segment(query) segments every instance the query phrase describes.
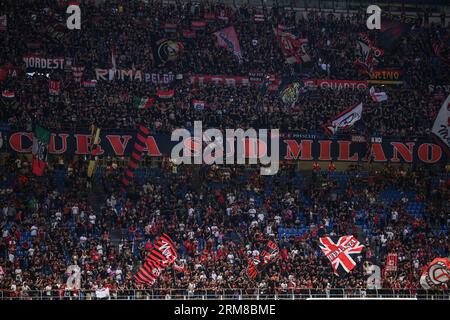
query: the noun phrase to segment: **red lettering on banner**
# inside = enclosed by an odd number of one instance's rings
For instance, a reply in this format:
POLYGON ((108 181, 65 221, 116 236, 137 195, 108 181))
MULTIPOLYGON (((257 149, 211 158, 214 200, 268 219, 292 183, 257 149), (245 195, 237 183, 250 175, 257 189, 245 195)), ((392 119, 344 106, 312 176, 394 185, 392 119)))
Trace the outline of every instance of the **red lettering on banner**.
POLYGON ((33 133, 31 132, 17 132, 10 135, 9 141, 10 147, 15 151, 21 153, 28 153, 32 151, 32 147, 33 133), (31 144, 29 148, 24 149, 23 146, 22 142, 22 137, 27 137, 29 140, 31 144))
POLYGON ((318 159, 322 161, 327 161, 331 160, 331 145, 332 141, 330 140, 321 140, 319 141, 320 147, 320 152, 319 157, 318 159))
MULTIPOLYGON (((89 134, 74 134, 76 142, 76 147, 75 154, 85 155, 90 154, 89 149, 91 142, 92 136, 89 134)), ((96 156, 104 154, 104 150, 102 148, 100 144, 101 140, 101 137, 97 146, 95 150, 92 150, 92 155, 96 156)))
POLYGON ((120 135, 106 135, 106 138, 109 142, 111 146, 114 151, 115 155, 119 156, 123 156, 124 154, 129 141, 132 137, 133 136, 127 135, 122 136, 120 135))
POLYGON ((313 160, 312 153, 312 140, 302 140, 301 143, 297 143, 297 141, 293 140, 284 140, 284 141, 287 145, 287 149, 286 153, 285 160, 291 160, 295 159, 304 160, 313 160))
POLYGON ((78 154, 85 155, 89 154, 89 148, 88 148, 90 141, 91 135, 89 134, 74 134, 76 143, 76 147, 75 154, 78 154))
MULTIPOLYGON (((101 138, 99 138, 98 145, 97 143, 96 148, 91 151, 91 154, 94 156, 96 156, 104 154, 104 150, 102 148, 100 144, 101 142, 101 138)), ((89 137, 89 143, 91 143, 91 137, 89 137)))
POLYGON ((393 147, 393 155, 391 161, 394 162, 400 162, 400 160, 398 157, 399 154, 406 162, 411 163, 413 160, 413 150, 415 143, 413 142, 406 143, 406 147, 404 143, 396 142, 390 142, 393 147))
POLYGON ((339 147, 339 153, 338 160, 341 161, 358 161, 359 156, 358 153, 354 153, 350 158, 350 146, 352 142, 350 141, 338 141, 339 147))
POLYGON ((162 153, 161 153, 154 137, 153 136, 149 136, 147 139, 147 147, 148 155, 151 156, 162 156, 162 153))
POLYGON ((387 160, 383 149, 381 144, 379 143, 372 143, 371 152, 372 156, 374 157, 374 161, 379 162, 386 162, 387 160))
POLYGON ((429 163, 434 163, 438 162, 441 158, 442 154, 442 150, 439 145, 428 143, 424 143, 419 146, 418 151, 418 157, 422 162, 429 163), (431 151, 430 153, 430 149, 431 147, 431 151), (431 154, 431 159, 430 157, 431 154))
POLYGON ((64 154, 67 150, 67 139, 69 135, 70 134, 57 134, 57 135, 52 133, 50 136, 50 142, 48 148, 48 152, 51 154, 64 154), (58 149, 56 149, 56 138, 57 136, 61 138, 61 147, 58 149))

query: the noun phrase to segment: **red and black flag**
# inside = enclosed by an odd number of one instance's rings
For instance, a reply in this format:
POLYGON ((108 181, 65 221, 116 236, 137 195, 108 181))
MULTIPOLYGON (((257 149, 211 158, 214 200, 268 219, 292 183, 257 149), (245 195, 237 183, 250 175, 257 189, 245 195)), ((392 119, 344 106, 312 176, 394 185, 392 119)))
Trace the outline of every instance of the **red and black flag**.
POLYGON ((265 246, 261 254, 264 263, 267 264, 271 263, 278 255, 279 251, 279 249, 276 243, 270 240, 265 246))
POLYGON ((142 158, 143 152, 147 147, 147 139, 149 134, 149 130, 143 125, 139 125, 138 130, 131 155, 128 167, 125 172, 125 175, 122 181, 125 187, 129 185, 130 181, 134 176, 133 170, 137 168, 138 164, 142 158))
POLYGON ((155 244, 155 250, 161 254, 163 258, 162 260, 162 264, 167 266, 173 264, 177 258, 176 248, 174 243, 172 240, 167 234, 163 233, 160 237, 160 238, 155 244))
POLYGON ((355 258, 363 252, 364 246, 352 235, 347 235, 339 238, 331 237, 321 237, 319 246, 325 255, 331 262, 334 273, 339 276, 345 275, 355 268, 357 264, 355 258))
POLYGON ((263 246, 261 254, 248 259, 248 265, 247 274, 251 279, 255 279, 266 267, 275 261, 279 253, 279 249, 276 243, 270 240, 267 244, 263 246))
POLYGON ((174 243, 170 237, 165 233, 160 236, 160 238, 155 244, 154 248, 150 252, 144 263, 137 273, 134 275, 134 279, 138 282, 142 284, 152 285, 157 279, 161 273, 161 272, 174 263, 177 258, 176 248, 174 243))
POLYGON ((260 263, 261 262, 259 257, 257 255, 256 257, 250 258, 248 260, 248 267, 247 272, 248 276, 252 279, 254 279, 258 276, 259 272, 258 270, 258 266, 260 263))

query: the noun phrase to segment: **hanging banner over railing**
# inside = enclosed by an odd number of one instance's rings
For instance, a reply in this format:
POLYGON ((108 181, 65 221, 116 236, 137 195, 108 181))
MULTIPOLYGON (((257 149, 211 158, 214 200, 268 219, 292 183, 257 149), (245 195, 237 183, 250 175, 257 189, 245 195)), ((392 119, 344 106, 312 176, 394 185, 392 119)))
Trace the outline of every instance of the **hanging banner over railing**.
MULTIPOLYGON (((279 160, 306 161, 348 161, 352 162, 367 161, 368 154, 373 162, 383 163, 387 162, 398 163, 422 163, 427 164, 446 163, 447 155, 438 144, 433 143, 432 138, 412 139, 393 138, 384 136, 376 139, 371 139, 369 143, 362 139, 352 139, 351 135, 333 138, 311 134, 301 134, 293 132, 280 134, 279 160)), ((78 132, 51 132, 50 141, 48 148, 48 155, 88 155, 92 135, 87 130, 78 132)), ((105 129, 101 133, 96 155, 100 158, 104 156, 130 156, 133 149, 131 141, 136 132, 132 131, 109 131, 105 129)), ((33 132, 19 131, 1 131, 2 142, 0 146, 0 152, 19 153, 32 153, 33 132)), ((170 133, 156 133, 148 136, 143 154, 153 157, 170 156, 173 148, 180 141, 171 141, 170 133)), ((266 142, 259 140, 256 148, 256 143, 244 143, 246 158, 251 157, 263 150, 270 150, 270 139, 266 142)), ((203 150, 206 144, 199 143, 198 139, 193 136, 189 139, 185 139, 182 143, 194 153, 203 150)), ((234 149, 226 144, 225 151, 234 149)))

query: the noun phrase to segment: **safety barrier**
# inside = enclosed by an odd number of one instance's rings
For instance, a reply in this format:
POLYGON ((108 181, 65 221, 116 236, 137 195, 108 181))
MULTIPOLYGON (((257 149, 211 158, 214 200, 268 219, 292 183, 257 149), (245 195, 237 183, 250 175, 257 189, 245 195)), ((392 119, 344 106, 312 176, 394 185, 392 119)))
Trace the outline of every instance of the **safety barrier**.
MULTIPOLYGON (((120 290, 110 290, 109 295, 101 299, 112 300, 316 300, 320 299, 341 300, 362 300, 366 299, 389 300, 450 300, 450 290, 444 290, 398 289, 344 289, 340 288, 321 290, 323 289, 308 289, 280 290, 270 293, 254 288, 256 289, 207 289, 191 291, 179 289, 120 290)), ((18 292, 14 292, 5 290, 0 292, 0 300, 99 300, 96 296, 95 290, 62 291, 56 290, 33 290, 18 292)))

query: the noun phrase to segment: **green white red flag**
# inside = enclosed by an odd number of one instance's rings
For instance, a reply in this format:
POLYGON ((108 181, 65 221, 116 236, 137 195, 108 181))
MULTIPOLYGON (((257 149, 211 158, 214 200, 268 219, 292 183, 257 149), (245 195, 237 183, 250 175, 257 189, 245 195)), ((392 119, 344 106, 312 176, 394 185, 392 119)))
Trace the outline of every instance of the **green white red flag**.
POLYGON ((32 155, 32 170, 34 174, 38 176, 42 176, 44 172, 47 161, 48 150, 48 146, 50 141, 50 131, 38 125, 36 125, 34 132, 33 138, 32 155))

